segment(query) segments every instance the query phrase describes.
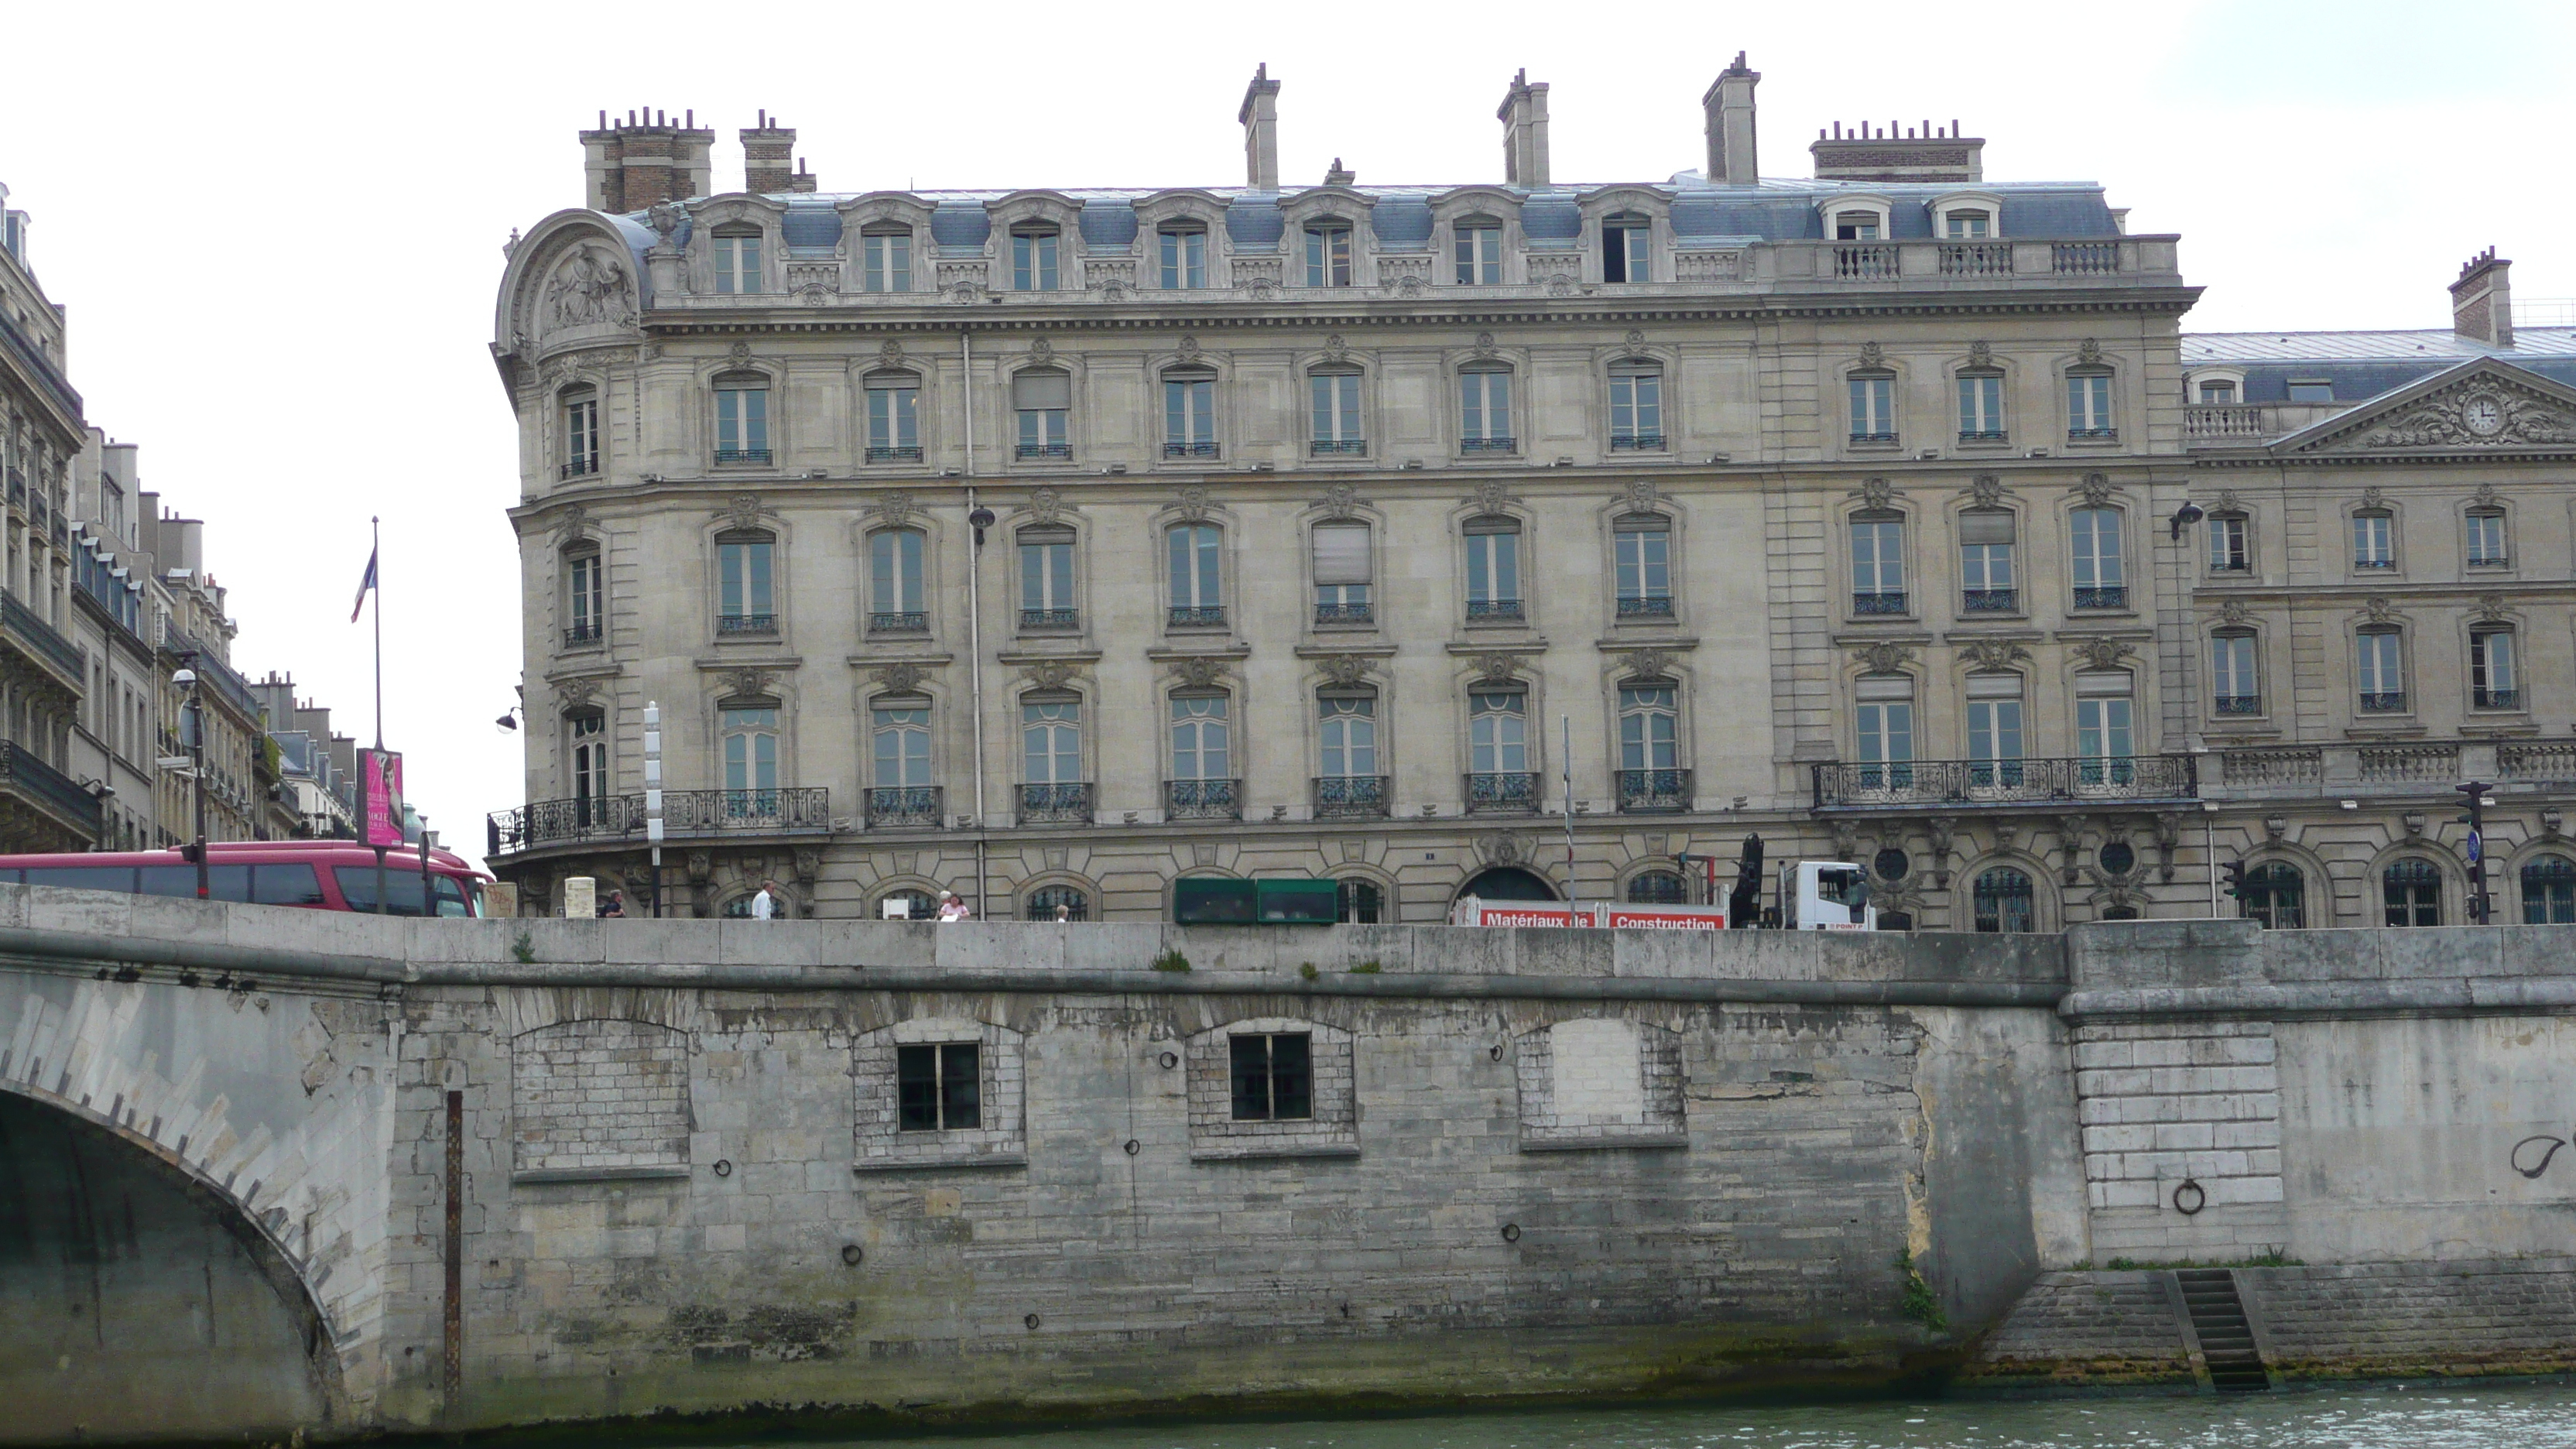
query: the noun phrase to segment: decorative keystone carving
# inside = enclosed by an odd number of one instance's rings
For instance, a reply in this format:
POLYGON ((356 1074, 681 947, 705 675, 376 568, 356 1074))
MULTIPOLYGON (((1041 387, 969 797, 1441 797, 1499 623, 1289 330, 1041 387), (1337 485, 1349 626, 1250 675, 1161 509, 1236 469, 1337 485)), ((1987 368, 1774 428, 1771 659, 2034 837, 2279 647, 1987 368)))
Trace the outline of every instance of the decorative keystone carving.
POLYGON ((1210 515, 1209 491, 1201 486, 1193 486, 1180 490, 1174 508, 1178 516, 1185 521, 1204 522, 1210 515))
POLYGON ((2276 814, 2263 816, 2263 825, 2268 843, 2278 844, 2285 838, 2287 830, 2286 817, 2276 814))
POLYGON ((2472 499, 2474 505, 2483 508, 2493 508, 2501 505, 2501 497, 2492 480, 2481 481, 2472 499))
POLYGON ((886 368, 901 367, 905 356, 902 343, 897 339, 889 337, 881 342, 878 354, 879 366, 886 368))
POLYGON ((1058 489, 1050 486, 1037 489, 1030 496, 1025 505, 1025 511, 1033 522, 1042 525, 1054 525, 1061 521, 1068 510, 1058 489))
POLYGON ((1508 511, 1508 506, 1522 501, 1511 493, 1508 484, 1500 479, 1490 479, 1478 484, 1475 493, 1463 501, 1475 507, 1483 514, 1501 514, 1508 511))
POLYGON ((1476 663, 1476 677, 1479 682, 1506 683, 1516 681, 1520 659, 1516 654, 1498 652, 1478 656, 1476 663))
POLYGON ((1194 335, 1185 334, 1180 337, 1177 346, 1177 354, 1184 361, 1194 362, 1199 359, 1201 352, 1201 345, 1194 335))
POLYGON ((1355 518, 1367 501, 1359 498, 1355 487, 1347 482, 1339 482, 1326 487, 1323 496, 1314 506, 1322 511, 1327 518, 1339 520, 1355 518))
POLYGON ((913 495, 907 490, 896 489, 874 495, 865 506, 864 512, 874 525, 884 527, 899 526, 910 522, 917 511, 913 495))
POLYGON ((1028 353, 1031 363, 1043 365, 1051 362, 1054 357, 1054 349, 1048 338, 1038 337, 1031 342, 1028 353))
POLYGON ((2222 514, 2239 513, 2244 512, 2244 506, 2238 494, 2233 489, 2221 489, 2211 506, 2210 512, 2222 514))
POLYGON ((1853 656, 1868 673, 1887 674, 1901 672, 1913 659, 1911 648, 1892 642, 1878 642, 1853 649, 1853 656))
POLYGON ((1624 656, 1630 678, 1637 679, 1648 679, 1669 677, 1678 658, 1674 651, 1658 648, 1648 648, 1629 652, 1624 656))
POLYGON ((1865 509, 1878 511, 1891 509, 1893 499, 1905 496, 1904 490, 1897 488, 1886 477, 1870 477, 1865 479, 1860 488, 1851 495, 1860 499, 1865 509))
POLYGON ((2103 361, 2103 351, 2098 339, 2087 337, 2079 345, 2077 359, 2080 366, 2100 366, 2103 361))
POLYGON ((1024 671, 1026 680, 1037 688, 1051 690, 1064 688, 1076 675, 1076 666, 1070 661, 1048 660, 1029 664, 1024 671))
POLYGON ((1225 682, 1225 667, 1222 660, 1204 657, 1189 657, 1172 661, 1171 669, 1172 677, 1184 687, 1192 689, 1212 689, 1225 682))
POLYGON ((1323 353, 1326 360, 1337 363, 1347 361, 1349 349, 1341 333, 1328 334, 1324 342, 1323 353))
POLYGON ((2086 474, 2079 485, 2079 493, 2088 506, 2099 507, 2106 505, 2117 490, 2105 473, 2096 472, 2086 474))
POLYGON ((1969 494, 1973 506, 1981 508, 2003 507, 2009 495, 1999 475, 1988 473, 1973 475, 1970 487, 1969 494))
POLYGON ((1663 498, 1655 482, 1650 479, 1640 477, 1630 480, 1625 489, 1625 496, 1628 507, 1633 511, 1644 512, 1655 511, 1663 498))
POLYGON ((731 670, 723 676, 726 697, 733 698, 763 697, 771 694, 773 676, 770 670, 753 668, 731 670))
POLYGON ((724 520, 729 528, 737 530, 758 529, 764 517, 775 516, 774 511, 765 507, 759 495, 750 491, 734 495, 724 506, 713 511, 711 516, 724 520))
POLYGON ((728 348, 728 357, 731 362, 738 365, 750 363, 752 356, 752 349, 747 340, 736 339, 728 348))
POLYGON ((553 544, 558 549, 586 539, 588 535, 589 518, 586 509, 576 502, 558 515, 552 531, 553 544))
POLYGON ((2134 647, 2126 641, 2099 637, 2082 640, 2075 648, 2085 668, 2101 671, 2121 668, 2134 652, 2134 647))
POLYGON ((1978 340, 1971 343, 1968 355, 1968 366, 1977 369, 1987 369, 1993 367, 1993 356, 1990 344, 1982 340, 1978 340))
POLYGON ((1989 673, 2009 670, 2016 664, 2030 662, 2030 652, 2017 642, 1999 639, 1978 639, 1961 646, 1961 653, 1976 671, 1989 673))
POLYGON ((1490 866, 1518 866, 1530 858, 1527 849, 1517 837, 1507 832, 1498 831, 1479 836, 1474 843, 1481 861, 1490 866))
POLYGON ((2366 509, 2375 510, 2385 508, 2384 490, 2379 486, 2373 485, 2365 488, 2362 497, 2362 506, 2366 509))
POLYGON ((821 865, 821 851, 807 848, 794 851, 792 871, 794 877, 800 885, 809 889, 816 883, 821 865))
POLYGON ((1490 358, 1497 355, 1498 349, 1494 335, 1491 331, 1481 331, 1477 334, 1472 350, 1474 355, 1480 358, 1490 358))
POLYGON ((2505 596, 2500 593, 2489 593, 2479 596, 2475 617, 2481 622, 2507 622, 2511 616, 2505 596))
POLYGON ((1885 354, 1882 344, 1875 340, 1864 341, 1859 351, 1858 362, 1862 368, 1880 368, 1885 366, 1885 354))
POLYGON ((872 671, 872 679, 889 693, 906 694, 917 692, 927 677, 927 671, 923 666, 907 662, 889 665, 872 671))
POLYGON ((2369 596, 2365 602, 2365 615, 2368 622, 2375 624, 2394 624, 2404 622, 2404 615, 2396 610, 2391 600, 2384 596, 2369 596))
POLYGON ((2220 612, 2222 621, 2228 625, 2239 626, 2248 624, 2252 617, 2250 608, 2244 600, 2230 599, 2222 603, 2220 612))
POLYGON ((2420 811, 2408 811, 2401 817, 2406 834, 2409 839, 2418 839, 2422 837, 2428 822, 2426 814, 2420 811))
POLYGON ((600 682, 591 678, 574 678, 561 681, 555 689, 559 710, 566 712, 588 709, 596 702, 600 682))
POLYGON ((1357 655, 1335 655, 1323 659, 1317 666, 1327 682, 1334 687, 1351 688, 1360 685, 1365 679, 1369 661, 1357 655))
POLYGON ((1645 344, 1646 338, 1642 330, 1632 328, 1626 332, 1624 339, 1625 345, 1631 349, 1642 348, 1645 344))

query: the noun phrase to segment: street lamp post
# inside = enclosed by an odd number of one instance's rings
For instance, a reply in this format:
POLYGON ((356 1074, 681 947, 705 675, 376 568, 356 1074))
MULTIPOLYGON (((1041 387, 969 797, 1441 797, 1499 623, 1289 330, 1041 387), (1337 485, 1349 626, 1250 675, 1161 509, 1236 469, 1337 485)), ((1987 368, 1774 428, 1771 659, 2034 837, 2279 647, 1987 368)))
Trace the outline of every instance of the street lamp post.
POLYGON ((210 899, 210 887, 207 844, 204 755, 205 726, 198 676, 192 668, 183 668, 173 673, 172 682, 185 688, 188 694, 182 717, 188 728, 193 792, 194 842, 191 853, 196 867, 196 897, 200 900, 210 899))

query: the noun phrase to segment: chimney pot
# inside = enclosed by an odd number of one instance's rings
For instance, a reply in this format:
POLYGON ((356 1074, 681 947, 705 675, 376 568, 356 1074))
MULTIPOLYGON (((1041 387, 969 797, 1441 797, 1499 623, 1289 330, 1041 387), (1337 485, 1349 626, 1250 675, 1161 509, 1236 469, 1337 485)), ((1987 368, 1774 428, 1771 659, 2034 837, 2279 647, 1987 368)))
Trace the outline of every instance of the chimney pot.
POLYGON ((2500 350, 2514 347, 2509 285, 2510 260, 2497 258, 2495 247, 2488 247, 2463 265, 2459 279, 2450 286, 2456 335, 2500 350))
POLYGON ((1281 83, 1266 76, 1266 65, 1263 61, 1248 86, 1237 118, 1244 130, 1248 188, 1275 192, 1278 188, 1277 112, 1275 103, 1281 83))
POLYGON ((1742 51, 1703 95, 1707 151, 1706 178, 1714 184, 1751 185, 1759 182, 1755 89, 1762 76, 1748 67, 1746 53, 1742 51))
POLYGON ((1541 83, 1533 85, 1527 81, 1525 66, 1517 72, 1496 115, 1505 124, 1505 183, 1539 190, 1549 186, 1550 176, 1547 99, 1548 85, 1541 83))

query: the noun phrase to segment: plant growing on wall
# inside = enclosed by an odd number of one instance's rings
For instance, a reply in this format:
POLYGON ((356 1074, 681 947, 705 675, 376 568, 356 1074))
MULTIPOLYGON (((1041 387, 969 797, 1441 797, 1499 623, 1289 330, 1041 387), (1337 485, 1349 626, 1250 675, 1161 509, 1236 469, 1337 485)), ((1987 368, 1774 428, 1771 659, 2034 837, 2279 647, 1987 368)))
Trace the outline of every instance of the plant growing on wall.
POLYGON ((1900 1250, 1895 1259, 1895 1265, 1901 1276, 1900 1312, 1935 1333, 1945 1333, 1947 1329, 1946 1317, 1935 1294, 1921 1274, 1909 1250, 1900 1250))

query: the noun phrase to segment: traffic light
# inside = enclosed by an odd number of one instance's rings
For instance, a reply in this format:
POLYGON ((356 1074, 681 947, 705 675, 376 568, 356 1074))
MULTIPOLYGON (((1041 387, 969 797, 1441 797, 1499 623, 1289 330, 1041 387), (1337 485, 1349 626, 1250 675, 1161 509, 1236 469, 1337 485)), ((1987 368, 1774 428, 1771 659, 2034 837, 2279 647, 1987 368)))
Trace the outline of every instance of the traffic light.
POLYGON ((2225 894, 2232 898, 2242 899, 2245 894, 2245 867, 2242 861, 2229 861, 2222 864, 2221 869, 2225 894))

